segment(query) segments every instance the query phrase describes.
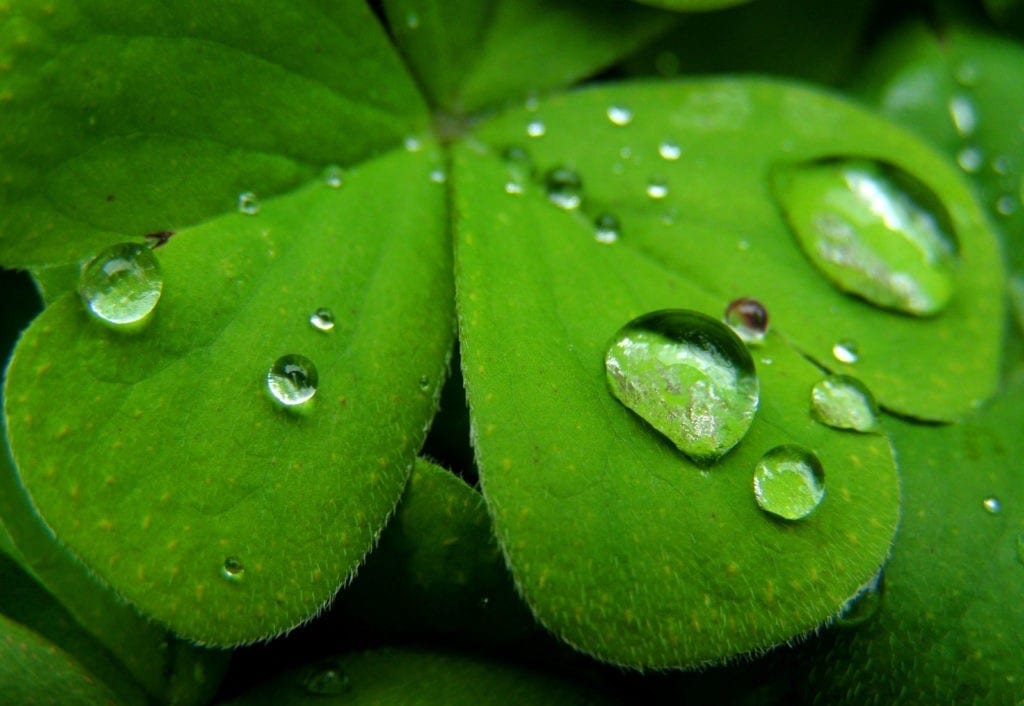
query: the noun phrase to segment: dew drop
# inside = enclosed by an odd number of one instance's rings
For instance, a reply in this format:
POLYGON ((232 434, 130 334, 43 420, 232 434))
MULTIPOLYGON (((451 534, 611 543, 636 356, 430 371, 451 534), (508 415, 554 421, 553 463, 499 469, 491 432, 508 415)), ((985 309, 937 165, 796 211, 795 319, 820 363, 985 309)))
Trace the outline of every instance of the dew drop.
POLYGON ((597 217, 595 221, 595 240, 600 243, 605 244, 611 244, 616 242, 620 238, 621 225, 618 219, 613 215, 609 213, 604 213, 597 217))
POLYGON ((565 210, 574 210, 580 206, 582 199, 582 182, 578 174, 567 167, 561 166, 550 169, 545 176, 546 193, 549 200, 556 205, 565 210))
POLYGON ((991 168, 994 173, 1000 175, 1007 175, 1011 170, 1010 159, 1005 155, 998 155, 991 160, 991 168))
POLYGON ((679 159, 681 155, 681 148, 677 143, 666 140, 660 143, 658 147, 659 156, 666 161, 675 161, 679 159))
POLYGON ((324 169, 322 177, 325 184, 332 188, 337 189, 343 185, 344 181, 344 173, 341 167, 334 165, 330 165, 324 169))
POLYGON ((324 660, 310 669, 301 682, 308 693, 319 695, 335 695, 345 693, 351 689, 351 683, 347 674, 341 669, 338 660, 324 660))
POLYGON ((984 159, 981 149, 971 146, 962 148, 958 153, 956 158, 958 165, 966 172, 970 174, 978 173, 983 163, 984 159))
POLYGON ((317 309, 310 317, 310 324, 315 328, 321 331, 329 331, 333 329, 335 325, 335 320, 334 315, 331 309, 322 307, 317 309))
POLYGON ((875 427, 878 408, 872 393, 861 381, 854 377, 843 375, 830 375, 814 385, 811 392, 811 408, 813 416, 819 421, 829 426, 840 429, 849 429, 862 432, 870 431, 875 427))
POLYGON ((1003 216, 1011 216, 1017 209, 1017 203, 1015 197, 1009 194, 1004 194, 997 199, 995 208, 998 213, 1003 216))
POLYGON ((117 326, 134 324, 143 320, 153 311, 162 293, 163 280, 158 261, 148 246, 134 243, 122 243, 107 248, 83 266, 80 277, 79 292, 88 312, 100 321, 117 326))
POLYGON ((880 608, 884 593, 884 575, 881 570, 862 586, 858 590, 844 605, 836 617, 836 625, 843 628, 850 628, 859 626, 867 622, 877 614, 880 608))
POLYGON ((653 200, 660 200, 666 197, 669 191, 667 182, 663 177, 655 176, 648 181, 646 188, 646 195, 653 200))
POLYGON ((625 126, 630 124, 633 119, 633 112, 628 108, 621 105, 612 105, 607 108, 606 114, 611 123, 617 126, 625 126))
POLYGON ((757 299, 746 297, 741 297, 730 302, 725 311, 724 320, 737 334, 746 343, 755 345, 762 342, 768 329, 768 313, 764 306, 757 299))
POLYGON ((1001 509, 1001 503, 998 498, 992 496, 984 499, 983 502, 983 507, 988 514, 996 515, 1000 513, 1001 509))
POLYGON ((418 28, 420 25, 420 20, 418 14, 410 12, 406 17, 406 25, 408 28, 413 30, 418 28))
POLYGON ((237 210, 246 215, 257 215, 260 211, 261 205, 256 195, 252 192, 244 192, 238 195, 237 204, 237 210))
POLYGON ((529 137, 534 138, 538 138, 543 137, 546 133, 546 126, 543 121, 536 119, 529 122, 526 127, 526 132, 529 137))
POLYGON ((446 182, 446 175, 445 171, 441 168, 435 168, 430 171, 429 176, 430 180, 434 183, 438 184, 442 184, 446 182))
POLYGON ((523 193, 524 187, 522 183, 513 181, 509 181, 505 183, 504 188, 505 192, 510 195, 519 195, 523 193))
POLYGON ((418 152, 422 150, 423 144, 420 138, 411 135, 405 137, 403 140, 403 145, 406 151, 412 153, 418 152))
POLYGON ((814 453, 798 445, 783 445, 769 451, 756 463, 753 482, 755 499, 763 511, 786 520, 798 520, 806 518, 819 506, 825 494, 824 471, 820 462, 814 453))
POLYGON ((859 158, 808 163, 776 171, 773 184, 790 226, 809 261, 839 289, 858 296, 878 306, 917 316, 934 315, 943 309, 952 297, 955 244, 948 215, 936 196, 913 177, 897 169, 859 158))
POLYGON ((239 582, 243 580, 245 573, 245 569, 244 565, 238 557, 230 556, 225 559, 221 568, 221 575, 227 580, 235 582, 239 582))
POLYGON ((856 342, 850 339, 842 339, 834 344, 832 348, 833 357, 838 361, 845 364, 853 364, 859 361, 859 347, 856 342))
POLYGON ((534 167, 531 155, 526 149, 518 145, 513 145, 504 149, 502 153, 502 158, 506 166, 516 181, 522 181, 532 178, 534 171, 534 167))
POLYGON ((301 404, 311 399, 316 394, 318 383, 318 374, 315 365, 306 357, 294 354, 290 354, 281 357, 276 361, 267 373, 267 386, 274 398, 282 404, 288 406, 293 406, 301 404))
POLYGON ((712 462, 737 445, 746 434, 756 414, 759 400, 759 385, 753 361, 745 345, 728 326, 702 313, 686 310, 660 310, 634 319, 616 333, 606 353, 605 364, 608 384, 615 397, 674 443, 682 452, 701 465, 712 462))
POLYGON ((956 129, 960 136, 966 138, 972 136, 977 127, 978 119, 975 107, 970 98, 965 95, 959 94, 950 98, 948 105, 948 111, 956 129))
POLYGON ((424 375, 419 378, 419 386, 422 391, 427 391, 430 387, 430 380, 428 376, 424 375))

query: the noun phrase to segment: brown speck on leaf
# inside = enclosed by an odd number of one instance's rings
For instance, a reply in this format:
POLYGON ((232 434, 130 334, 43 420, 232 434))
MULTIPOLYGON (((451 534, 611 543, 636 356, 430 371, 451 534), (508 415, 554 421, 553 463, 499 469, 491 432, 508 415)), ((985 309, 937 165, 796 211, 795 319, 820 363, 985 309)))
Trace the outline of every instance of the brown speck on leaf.
POLYGON ((175 233, 174 231, 162 231, 148 234, 145 237, 154 241, 152 247, 154 249, 165 245, 168 241, 175 233))

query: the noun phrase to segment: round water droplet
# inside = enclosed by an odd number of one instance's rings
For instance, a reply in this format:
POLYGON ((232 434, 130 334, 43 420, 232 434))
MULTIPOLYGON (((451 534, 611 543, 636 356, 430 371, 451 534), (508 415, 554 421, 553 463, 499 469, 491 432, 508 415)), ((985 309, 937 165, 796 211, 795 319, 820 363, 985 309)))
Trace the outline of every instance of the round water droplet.
POLYGON ((446 182, 446 175, 445 171, 441 168, 435 168, 430 171, 429 176, 430 179, 433 183, 442 184, 446 182))
POLYGON ((1004 194, 997 199, 996 204, 996 211, 1003 216, 1008 216, 1013 214, 1017 209, 1017 202, 1015 196, 1008 194, 1004 194))
POLYGON ((625 126, 631 123, 633 119, 633 114, 631 110, 624 106, 620 105, 612 105, 607 108, 606 114, 610 122, 617 126, 625 126))
POLYGON ((553 168, 546 173, 545 178, 546 191, 548 199, 556 205, 565 210, 574 210, 580 206, 582 199, 582 182, 578 174, 571 169, 562 166, 553 168))
POLYGON ((668 438, 687 456, 701 464, 712 462, 726 453, 742 440, 754 419, 759 401, 759 385, 753 362, 745 345, 727 325, 699 312, 684 310, 661 310, 638 317, 617 332, 606 354, 605 362, 608 385, 617 399, 668 438))
POLYGON ((675 161, 679 159, 681 155, 681 148, 677 143, 666 140, 660 143, 658 147, 659 156, 666 161, 675 161))
POLYGON ((994 515, 999 514, 1001 510, 1001 504, 998 498, 993 496, 983 499, 983 507, 987 513, 994 515))
POLYGON ((1005 155, 996 155, 991 162, 991 168, 994 173, 1000 175, 1007 175, 1011 170, 1011 166, 1009 157, 1005 155))
POLYGON ((159 265, 150 248, 144 245, 133 243, 123 243, 109 247, 84 265, 80 274, 79 292, 88 312, 101 321, 118 326, 133 324, 142 321, 153 311, 162 293, 163 280, 159 265))
POLYGON ((299 405, 311 399, 316 394, 318 383, 318 374, 315 365, 306 357, 294 354, 289 354, 278 359, 269 370, 267 376, 267 385, 274 398, 284 405, 289 406, 299 405))
POLYGON ((799 520, 807 517, 819 506, 825 494, 824 471, 816 455, 803 447, 795 445, 783 445, 770 450, 756 464, 753 482, 755 498, 762 510, 785 520, 799 520))
POLYGON ((534 138, 538 138, 543 137, 546 133, 546 127, 543 121, 536 119, 529 122, 526 127, 526 132, 529 137, 534 138))
POLYGON ((836 625, 845 628, 855 627, 865 623, 877 614, 882 603, 884 592, 884 573, 880 570, 876 575, 862 586, 844 605, 836 617, 836 625))
POLYGON ((302 681, 304 687, 310 694, 325 695, 333 695, 345 693, 351 689, 350 679, 340 666, 339 662, 335 660, 325 660, 310 669, 302 681))
POLYGON ((791 227, 808 259, 839 289, 858 296, 878 306, 918 316, 934 315, 943 309, 953 295, 953 273, 956 244, 948 214, 937 197, 913 177, 893 167, 861 159, 820 161, 777 170, 772 183, 791 227))
POLYGON ((957 154, 957 164, 966 172, 972 174, 978 172, 982 165, 984 160, 981 150, 977 147, 969 146, 961 149, 957 154))
POLYGON ((403 143, 404 148, 409 152, 419 152, 423 146, 422 142, 418 137, 410 135, 404 138, 403 143))
POLYGON ((237 204, 237 208, 239 212, 248 215, 256 215, 259 213, 261 206, 257 196, 252 192, 244 192, 238 195, 237 204))
POLYGON ((406 17, 406 26, 410 29, 417 29, 420 25, 420 20, 418 14, 410 12, 406 17))
POLYGON ((832 350, 833 357, 838 361, 845 364, 853 364, 859 361, 859 347, 855 341, 848 339, 842 339, 833 345, 832 350))
POLYGON ((613 215, 609 213, 604 213, 597 217, 595 221, 595 240, 600 243, 605 244, 615 243, 620 236, 621 225, 618 219, 613 215))
POLYGON ((655 176, 648 181, 646 188, 646 193, 648 197, 654 200, 659 200, 665 198, 668 194, 668 183, 663 177, 655 176))
POLYGON ((324 169, 323 178, 324 183, 330 187, 336 189, 341 187, 344 182, 344 173, 341 167, 334 165, 330 165, 324 169))
POLYGON ((315 328, 321 331, 328 331, 333 329, 335 325, 335 320, 333 312, 328 308, 319 308, 309 317, 310 324, 315 328))
POLYGON ((245 569, 244 565, 238 557, 230 556, 224 560, 221 570, 221 575, 228 580, 235 582, 239 582, 244 579, 245 569))
POLYGON ((870 431, 875 427, 878 408, 872 393, 861 381, 854 377, 843 375, 830 375, 814 385, 811 392, 811 407, 813 416, 826 425, 840 429, 848 429, 864 432, 870 431))
POLYGON ((764 306, 757 300, 749 297, 743 297, 732 301, 727 307, 724 315, 725 321, 745 343, 755 345, 762 342, 768 329, 768 313, 764 306))

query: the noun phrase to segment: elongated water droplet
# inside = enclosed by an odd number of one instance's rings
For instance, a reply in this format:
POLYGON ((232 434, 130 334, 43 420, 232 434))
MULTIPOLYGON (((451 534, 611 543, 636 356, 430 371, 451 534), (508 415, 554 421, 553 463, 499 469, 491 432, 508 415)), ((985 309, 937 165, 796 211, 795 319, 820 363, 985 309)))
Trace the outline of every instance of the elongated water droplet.
POLYGON ((824 469, 814 453, 798 445, 783 445, 770 450, 758 462, 755 467, 753 483, 755 498, 759 506, 766 512, 786 520, 799 520, 807 517, 819 506, 825 494, 824 469))
POLYGON ((621 105, 612 105, 607 108, 606 114, 610 122, 617 126, 625 126, 631 123, 633 119, 633 112, 628 108, 621 105))
POLYGON ((842 339, 834 344, 832 348, 833 357, 838 361, 845 364, 853 364, 859 361, 859 347, 855 341, 848 339, 842 339))
POLYGON ((872 430, 876 425, 877 405, 871 392, 861 381, 854 377, 843 375, 830 375, 814 385, 811 392, 811 410, 816 419, 829 426, 841 429, 848 429, 864 432, 872 430))
POLYGON ((658 148, 659 156, 666 161, 675 161, 679 159, 681 155, 681 148, 677 143, 666 140, 660 143, 658 148))
POLYGON ((580 206, 582 198, 582 181, 577 173, 567 167, 562 166, 553 168, 546 173, 545 178, 546 191, 548 199, 556 205, 565 210, 574 210, 580 206))
POLYGON ((878 613, 884 594, 884 573, 880 570, 876 575, 862 586, 858 590, 844 605, 836 617, 836 625, 845 628, 855 627, 864 624, 878 613))
POLYGON ((962 95, 956 95, 949 100, 948 107, 949 113, 956 129, 960 136, 966 138, 971 136, 976 130, 978 122, 978 118, 974 104, 968 96, 962 95))
POLYGON ((86 264, 81 271, 79 287, 80 295, 89 313, 104 323, 120 326, 134 324, 143 320, 153 311, 162 293, 163 280, 159 265, 150 248, 142 244, 122 243, 110 247, 100 253, 86 264))
POLYGON ((243 580, 245 573, 245 567, 241 560, 237 557, 233 556, 229 556, 224 561, 221 570, 221 575, 227 580, 235 582, 239 582, 243 580))
POLYGON ((329 187, 337 189, 343 185, 344 181, 344 172, 341 167, 334 165, 330 165, 324 169, 323 176, 323 180, 329 187))
POLYGON ((655 176, 648 181, 646 188, 646 195, 653 200, 660 200, 665 198, 668 194, 668 183, 663 177, 655 176))
POLYGON ((543 121, 536 119, 531 121, 527 124, 526 129, 527 135, 532 138, 538 138, 543 137, 546 133, 546 126, 543 121))
POLYGON ((788 221, 806 256, 835 286, 879 306, 914 315, 932 315, 942 310, 952 296, 955 242, 947 212, 928 188, 900 170, 861 159, 817 161, 776 171, 773 184, 788 221))
POLYGON ((610 244, 616 242, 620 235, 621 224, 615 216, 609 213, 604 213, 597 217, 595 221, 595 240, 600 243, 605 244, 610 244))
POLYGON ((983 500, 983 509, 990 514, 995 515, 1000 513, 1001 509, 1001 504, 998 498, 994 497, 988 497, 983 500))
POLYGON ((638 317, 617 332, 606 354, 605 362, 608 385, 617 399, 667 437, 684 453, 700 464, 712 462, 732 449, 746 434, 754 418, 759 403, 759 386, 754 364, 745 345, 727 325, 699 312, 684 310, 661 310, 638 317))
POLYGON ((267 372, 267 387, 277 401, 286 406, 293 406, 301 404, 311 399, 316 394, 318 383, 318 374, 315 365, 306 357, 294 354, 290 354, 280 357, 267 372))
POLYGON ((310 669, 302 681, 304 687, 310 694, 325 695, 333 695, 345 693, 351 689, 350 679, 336 660, 325 660, 310 669))
POLYGON ((334 315, 330 308, 322 308, 317 309, 310 317, 310 324, 315 328, 321 331, 328 331, 334 328, 335 324, 335 320, 334 315))
POLYGON ((237 204, 237 208, 240 213, 247 215, 257 215, 262 207, 256 195, 252 192, 244 192, 238 195, 237 204))
POLYGON ((725 313, 725 321, 745 343, 755 345, 762 342, 768 329, 768 313, 764 306, 756 299, 743 297, 732 301, 727 307, 725 313))

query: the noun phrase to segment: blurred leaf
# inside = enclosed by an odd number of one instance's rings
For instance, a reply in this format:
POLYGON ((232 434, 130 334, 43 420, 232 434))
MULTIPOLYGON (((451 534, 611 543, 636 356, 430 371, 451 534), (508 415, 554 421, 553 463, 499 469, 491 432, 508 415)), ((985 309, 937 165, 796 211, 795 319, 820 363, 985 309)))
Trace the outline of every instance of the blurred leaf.
POLYGON ((684 12, 698 12, 715 10, 745 3, 751 0, 633 0, 637 2, 648 5, 684 12))

